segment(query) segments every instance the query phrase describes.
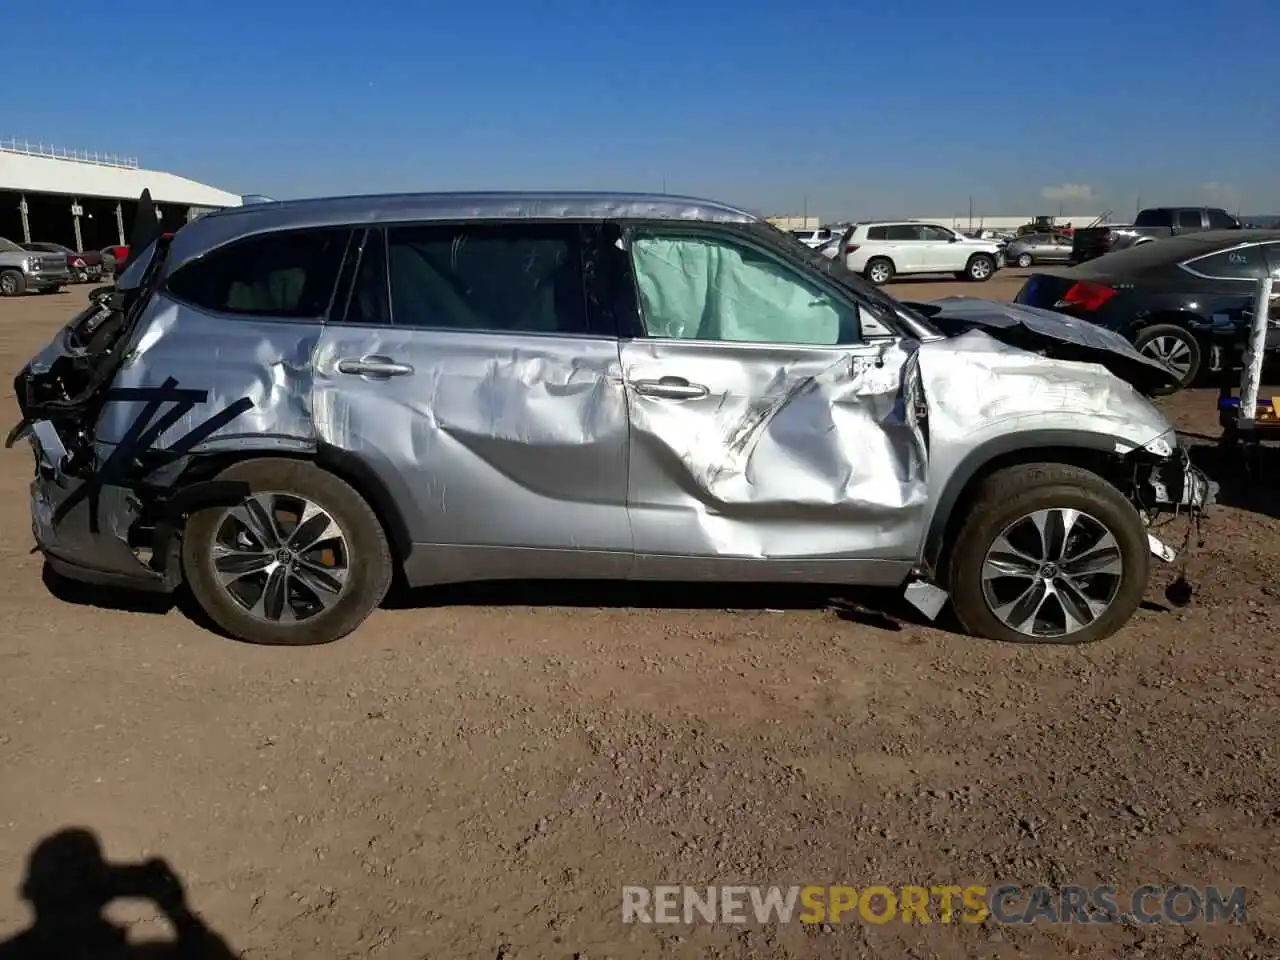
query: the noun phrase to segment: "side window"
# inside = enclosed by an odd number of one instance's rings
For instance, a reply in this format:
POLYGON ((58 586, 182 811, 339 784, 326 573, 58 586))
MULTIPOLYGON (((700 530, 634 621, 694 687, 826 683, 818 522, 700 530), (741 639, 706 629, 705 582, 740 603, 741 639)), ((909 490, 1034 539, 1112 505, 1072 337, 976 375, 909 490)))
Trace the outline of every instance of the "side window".
POLYGON ((226 245, 180 267, 167 281, 168 291, 175 297, 206 310, 236 315, 294 319, 320 318, 327 312, 351 231, 344 229, 318 229, 262 234, 226 245))
POLYGON ((1185 229, 1198 230, 1202 228, 1203 222, 1202 211, 1198 209, 1182 209, 1178 211, 1178 216, 1177 224, 1179 228, 1185 229))
POLYGON ((876 226, 867 228, 867 239, 883 241, 888 239, 888 227, 884 226, 876 226))
POLYGON ((918 225, 904 224, 902 225, 892 225, 887 228, 887 239, 891 241, 914 241, 923 239, 921 229, 918 225))
POLYGON ((1194 273, 1208 278, 1219 279, 1255 281, 1265 275, 1269 268, 1265 249, 1259 245, 1237 247, 1193 259, 1185 263, 1185 267, 1194 273))
POLYGON ((796 268, 767 253, 726 238, 643 232, 633 235, 630 246, 645 331, 651 337, 692 340, 809 345, 831 345, 861 342, 857 308, 827 294, 820 285, 796 268))
POLYGON ((927 225, 920 228, 923 239, 933 241, 950 242, 953 236, 951 232, 937 226, 927 225))
POLYGON ((1139 227, 1173 227, 1173 220, 1171 211, 1163 208, 1153 208, 1140 211, 1133 224, 1139 227))
POLYGON ((1210 209, 1208 212, 1208 223, 1209 229, 1217 230, 1220 229, 1236 229, 1238 226, 1237 221, 1221 209, 1210 209))
POLYGON ((387 235, 391 313, 393 325, 460 330, 576 334, 589 332, 581 257, 580 230, 576 224, 506 223, 472 223, 464 225, 428 224, 388 228, 387 235))

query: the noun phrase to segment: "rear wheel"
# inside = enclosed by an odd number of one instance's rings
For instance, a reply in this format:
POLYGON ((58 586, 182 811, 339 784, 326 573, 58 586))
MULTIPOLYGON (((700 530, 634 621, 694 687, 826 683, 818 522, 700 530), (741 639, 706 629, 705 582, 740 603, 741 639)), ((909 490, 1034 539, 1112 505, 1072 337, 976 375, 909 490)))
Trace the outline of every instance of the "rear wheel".
POLYGON ((873 258, 864 269, 864 275, 867 280, 878 286, 886 284, 893 278, 895 271, 893 263, 888 258, 873 258))
POLYGON ((997 640, 1028 643, 1076 644, 1102 640, 1118 631, 1139 607, 1148 582, 1150 561, 1145 525, 1135 509, 1115 486, 1091 471, 1062 464, 1030 464, 1000 470, 983 480, 958 536, 949 561, 953 607, 964 628, 971 634, 997 640))
POLYGON ((354 631, 383 600, 392 578, 392 556, 380 521, 366 501, 343 480, 305 461, 268 458, 238 463, 219 474, 218 481, 245 482, 249 495, 237 506, 209 508, 193 514, 185 528, 182 549, 186 578, 194 598, 215 623, 236 638, 259 644, 308 645, 332 642, 354 631))
POLYGON ((26 286, 25 278, 22 272, 17 270, 6 270, 0 273, 0 296, 17 296, 25 292, 26 286))
POLYGON ((975 254, 969 259, 965 272, 969 280, 976 282, 984 282, 990 279, 996 273, 996 260, 988 254, 975 254))
POLYGON ((1195 336, 1184 328, 1171 324, 1158 324, 1140 330, 1134 340, 1135 346, 1139 352, 1167 367, 1179 381, 1174 390, 1185 388, 1192 384, 1199 374, 1202 361, 1201 347, 1195 336))

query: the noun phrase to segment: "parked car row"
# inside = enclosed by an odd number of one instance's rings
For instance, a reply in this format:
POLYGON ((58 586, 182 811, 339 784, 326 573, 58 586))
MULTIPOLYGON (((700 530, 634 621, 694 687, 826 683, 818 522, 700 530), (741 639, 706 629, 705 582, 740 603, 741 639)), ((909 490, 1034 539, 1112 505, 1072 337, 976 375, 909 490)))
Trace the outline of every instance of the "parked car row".
POLYGON ((53 293, 67 285, 79 283, 94 283, 114 276, 118 267, 128 259, 129 246, 114 245, 99 251, 76 251, 63 244, 34 241, 20 244, 0 237, 0 296, 17 296, 28 292, 53 293))

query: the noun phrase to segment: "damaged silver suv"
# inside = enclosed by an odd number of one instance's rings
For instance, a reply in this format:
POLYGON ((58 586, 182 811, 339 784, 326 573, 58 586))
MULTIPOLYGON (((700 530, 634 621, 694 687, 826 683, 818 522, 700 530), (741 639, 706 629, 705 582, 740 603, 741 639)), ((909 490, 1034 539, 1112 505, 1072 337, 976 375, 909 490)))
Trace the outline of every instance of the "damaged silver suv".
POLYGON ((1169 372, 1105 330, 1033 308, 963 299, 907 306, 749 214, 715 203, 659 195, 437 194, 267 202, 208 215, 157 239, 26 367, 15 382, 23 417, 8 442, 29 436, 37 468, 31 490, 34 535, 50 566, 69 578, 172 592, 183 581, 211 619, 235 637, 266 644, 331 642, 355 629, 380 603, 397 573, 411 586, 503 578, 598 578, 860 584, 902 588, 931 617, 949 600, 968 632, 1007 641, 1082 642, 1104 638, 1126 623, 1145 593, 1151 553, 1171 561, 1173 552, 1147 532, 1158 511, 1202 512, 1215 489, 1190 463, 1169 423, 1141 392, 1168 380, 1169 372))

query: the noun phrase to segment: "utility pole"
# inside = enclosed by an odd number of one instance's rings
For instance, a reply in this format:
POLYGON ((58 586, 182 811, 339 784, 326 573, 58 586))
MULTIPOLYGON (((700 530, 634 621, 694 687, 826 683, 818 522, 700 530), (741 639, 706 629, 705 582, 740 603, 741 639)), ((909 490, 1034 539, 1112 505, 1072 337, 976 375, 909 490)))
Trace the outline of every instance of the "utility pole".
POLYGON ((662 183, 662 192, 664 195, 667 194, 667 179, 668 178, 664 177, 662 183))
POLYGON ((973 229, 973 221, 974 215, 973 198, 971 194, 969 197, 969 204, 968 227, 971 232, 973 229))
POLYGON ((806 230, 808 227, 808 217, 807 213, 808 207, 808 198, 807 194, 803 198, 803 204, 802 221, 806 230))

